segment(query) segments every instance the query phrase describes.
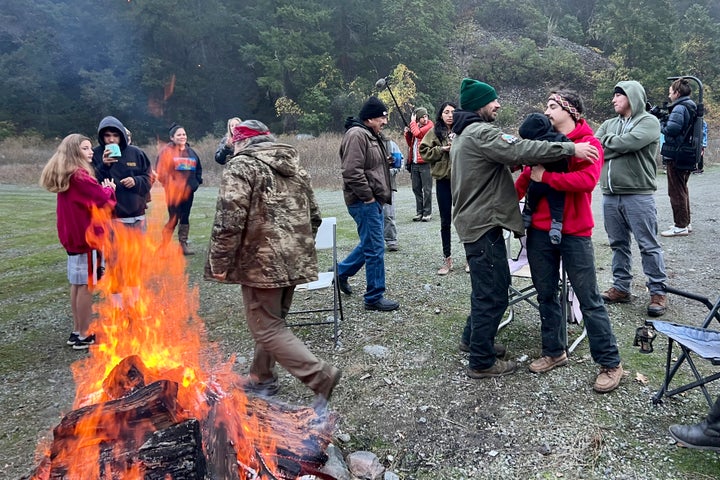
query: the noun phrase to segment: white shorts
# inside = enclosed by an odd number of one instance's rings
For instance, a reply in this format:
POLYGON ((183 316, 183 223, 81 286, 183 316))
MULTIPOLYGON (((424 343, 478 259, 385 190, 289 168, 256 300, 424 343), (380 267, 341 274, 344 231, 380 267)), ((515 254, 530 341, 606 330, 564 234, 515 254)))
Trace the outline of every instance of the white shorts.
POLYGON ((67 265, 67 277, 71 285, 85 285, 92 286, 96 285, 104 270, 104 264, 102 256, 97 250, 92 250, 91 252, 82 254, 68 254, 67 265))

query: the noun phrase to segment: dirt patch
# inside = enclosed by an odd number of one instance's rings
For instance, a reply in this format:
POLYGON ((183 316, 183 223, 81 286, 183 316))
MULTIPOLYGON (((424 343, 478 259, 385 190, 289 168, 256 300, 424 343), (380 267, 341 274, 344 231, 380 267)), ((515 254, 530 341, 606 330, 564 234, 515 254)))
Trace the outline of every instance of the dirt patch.
MULTIPOLYGON (((522 363, 517 374, 493 380, 474 381, 463 374, 468 359, 456 347, 469 306, 469 276, 463 272, 462 248, 457 240, 453 245, 454 271, 445 278, 435 275, 441 259, 438 217, 427 223, 411 222, 415 202, 408 187, 398 193, 398 225, 402 250, 386 254, 388 297, 401 301, 401 309, 391 313, 365 313, 360 294, 344 298, 345 316, 339 349, 333 348, 330 328, 304 328, 298 333, 318 355, 343 369, 344 375, 331 404, 341 417, 338 445, 345 452, 372 450, 387 467, 405 479, 542 478, 680 479, 715 478, 720 470, 720 456, 682 449, 672 444, 666 429, 672 423, 698 422, 708 411, 701 393, 693 391, 655 406, 650 399, 661 383, 666 344, 662 337, 655 343, 656 353, 642 356, 632 344, 635 328, 645 320, 647 297, 637 249, 634 253, 633 303, 608 308, 627 373, 618 391, 603 396, 592 392, 596 370, 585 342, 571 355, 569 365, 545 375, 531 375, 525 367, 540 351, 539 319, 533 308, 518 306, 516 319, 500 332, 498 339, 509 347, 509 357, 522 363), (371 356, 362 349, 373 344, 387 348, 387 356, 371 356)), ((35 354, 44 357, 47 368, 35 372, 24 367, 24 361, 6 350, 2 356, 17 363, 16 371, 5 378, 0 400, 0 473, 3 478, 19 478, 31 470, 35 447, 69 408, 75 391, 69 367, 80 355, 62 344, 68 323, 66 298, 61 294, 53 308, 35 312, 31 321, 6 327, 5 336, 25 334, 42 346, 35 354), (47 330, 56 332, 51 341, 41 338, 47 330)), ((716 242, 720 231, 717 185, 720 181, 720 168, 711 168, 690 180, 694 232, 687 238, 662 239, 671 286, 705 295, 714 301, 720 292, 716 242)), ((189 264, 190 280, 200 286, 200 308, 211 340, 219 343, 225 352, 239 354, 237 367, 240 372, 251 357, 251 342, 242 321, 239 288, 201 281, 205 229, 212 215, 214 192, 202 189, 193 213, 195 224, 191 233, 198 253, 189 264)), ((341 193, 317 192, 325 216, 337 215, 341 257, 355 245, 354 225, 343 206, 341 193)), ((610 254, 600 212, 601 195, 597 191, 594 200, 597 225, 594 238, 600 288, 610 285, 610 254)), ((673 296, 666 319, 699 324, 706 308, 673 296)), ((309 391, 282 370, 280 401, 307 405, 313 400, 309 391)), ((656 198, 661 229, 672 222, 666 190, 666 178, 661 174, 656 198)), ((363 272, 350 282, 358 293, 365 289, 363 272)), ((296 306, 312 301, 307 293, 297 295, 296 306)), ((32 302, 32 296, 18 295, 18 302, 32 302)))

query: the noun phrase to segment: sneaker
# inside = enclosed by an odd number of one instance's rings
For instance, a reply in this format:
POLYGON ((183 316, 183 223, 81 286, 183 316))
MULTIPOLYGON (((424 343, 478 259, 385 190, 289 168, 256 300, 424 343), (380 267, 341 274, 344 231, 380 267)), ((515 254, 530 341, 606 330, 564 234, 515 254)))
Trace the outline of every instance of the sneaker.
MULTIPOLYGON (((507 348, 503 344, 495 343, 494 346, 497 358, 504 358, 507 352, 507 348)), ((466 353, 470 353, 470 347, 465 341, 461 340, 459 343, 458 348, 461 352, 466 353)))
POLYGON ((444 259, 443 264, 437 272, 437 274, 441 276, 446 275, 452 270, 453 266, 452 259, 451 257, 448 257, 444 259))
POLYGON ((650 302, 647 308, 647 315, 654 317, 658 317, 664 315, 666 311, 667 307, 667 296, 659 294, 652 294, 650 300, 650 302))
POLYGON ((531 363, 528 368, 530 372, 535 373, 545 373, 550 371, 555 368, 567 365, 568 359, 566 352, 564 352, 558 357, 543 356, 536 360, 531 363))
POLYGON ((511 374, 515 372, 517 368, 517 364, 513 361, 506 361, 497 359, 491 367, 481 370, 476 370, 469 367, 466 371, 467 376, 474 379, 479 379, 497 377, 511 374))
POLYGON ((423 215, 421 214, 416 214, 412 219, 413 222, 417 222, 422 220, 423 219, 423 215))
POLYGON ((385 298, 382 298, 376 302, 372 303, 365 303, 364 306, 365 310, 374 311, 391 311, 395 310, 399 308, 399 303, 395 301, 389 300, 385 298))
POLYGON ((387 245, 387 250, 390 252, 395 252, 399 251, 399 247, 397 244, 387 245))
POLYGON ((427 222, 431 220, 432 218, 431 214, 426 216, 422 216, 421 221, 423 222, 427 222))
POLYGON ((615 288, 616 287, 612 287, 604 292, 602 292, 601 296, 605 303, 629 303, 631 300, 631 296, 629 292, 624 292, 615 288))
POLYGON ((353 292, 352 288, 349 284, 348 279, 349 278, 345 277, 338 276, 338 286, 341 292, 345 293, 347 295, 351 295, 353 292))
POLYGON ((468 263, 466 263, 464 269, 466 273, 470 273, 470 268, 468 263))
POLYGON ((621 364, 616 365, 618 366, 612 368, 608 367, 601 367, 600 371, 594 384, 593 389, 599 393, 607 393, 615 389, 619 386, 621 380, 624 372, 621 364))
POLYGON ((83 338, 78 337, 78 339, 72 347, 75 350, 88 350, 89 346, 95 343, 96 339, 95 333, 90 335, 83 338))
POLYGON ((243 388, 246 393, 250 393, 258 396, 269 397, 278 394, 280 388, 278 378, 271 378, 271 379, 260 382, 250 379, 244 384, 243 388))
MULTIPOLYGON (((693 232, 692 224, 690 222, 687 226, 688 232, 691 233, 693 232)), ((674 228, 674 224, 670 224, 668 228, 674 228)))
POLYGON ((674 226, 669 229, 662 232, 661 231, 661 236, 666 237, 685 236, 689 235, 690 231, 687 227, 681 228, 674 226))
POLYGON ((79 340, 79 334, 75 332, 72 332, 69 337, 66 343, 67 345, 72 346, 79 340))

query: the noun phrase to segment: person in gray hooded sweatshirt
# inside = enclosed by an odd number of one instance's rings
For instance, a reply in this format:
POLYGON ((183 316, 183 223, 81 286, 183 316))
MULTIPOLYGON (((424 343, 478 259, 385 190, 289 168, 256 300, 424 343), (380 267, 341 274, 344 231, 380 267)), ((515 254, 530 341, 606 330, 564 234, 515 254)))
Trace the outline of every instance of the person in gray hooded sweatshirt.
POLYGON ((665 314, 667 302, 665 283, 667 279, 662 249, 658 241, 657 211, 654 196, 657 187, 656 180, 657 166, 656 159, 660 137, 660 124, 657 118, 646 111, 646 92, 638 81, 621 81, 615 85, 612 103, 617 117, 606 120, 595 133, 604 148, 605 157, 600 182, 602 188, 604 225, 612 251, 613 286, 601 294, 606 303, 627 303, 631 301, 630 289, 632 278, 631 234, 635 237, 641 256, 643 270, 647 278, 646 285, 650 294, 650 302, 647 308, 648 315, 657 317, 665 314))

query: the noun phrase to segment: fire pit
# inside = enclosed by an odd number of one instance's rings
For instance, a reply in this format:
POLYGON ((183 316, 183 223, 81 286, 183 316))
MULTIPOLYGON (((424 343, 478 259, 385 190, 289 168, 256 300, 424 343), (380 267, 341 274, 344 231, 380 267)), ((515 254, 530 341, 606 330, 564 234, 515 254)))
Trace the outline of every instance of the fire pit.
POLYGON ((96 304, 97 318, 92 327, 99 341, 89 349, 88 357, 72 365, 77 392, 72 409, 54 429, 51 444, 41 446, 41 461, 29 478, 33 480, 60 479, 164 480, 197 479, 297 479, 306 474, 325 479, 333 478, 319 472, 327 458, 325 450, 330 441, 337 419, 334 414, 307 407, 294 407, 246 395, 243 389, 245 379, 233 371, 234 358, 225 360, 215 345, 205 339, 204 323, 198 316, 198 288, 189 288, 184 259, 179 245, 162 243, 162 218, 151 218, 147 234, 116 226, 104 212, 96 211, 91 232, 106 230, 109 234, 93 239, 101 243, 108 262, 105 276, 97 285, 101 300, 96 304))

